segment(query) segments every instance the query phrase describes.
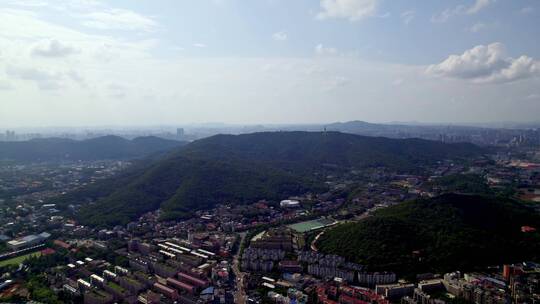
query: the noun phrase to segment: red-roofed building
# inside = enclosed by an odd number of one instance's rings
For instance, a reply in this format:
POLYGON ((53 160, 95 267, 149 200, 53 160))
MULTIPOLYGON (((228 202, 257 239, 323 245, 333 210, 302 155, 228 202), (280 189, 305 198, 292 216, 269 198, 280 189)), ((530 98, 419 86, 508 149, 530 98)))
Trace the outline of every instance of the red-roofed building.
POLYGON ((534 232, 537 230, 535 227, 527 226, 522 226, 521 228, 521 232, 525 233, 529 233, 534 232))
POLYGON ((207 281, 206 280, 202 280, 200 279, 184 273, 180 272, 179 274, 178 272, 178 278, 182 281, 195 286, 203 288, 207 287, 209 285, 207 281))
POLYGON ((56 251, 54 249, 50 248, 46 248, 42 250, 41 249, 41 254, 44 255, 50 255, 55 253, 56 251))
POLYGON ((182 282, 179 281, 172 278, 167 278, 167 285, 173 287, 182 291, 185 291, 193 295, 194 293, 195 295, 196 288, 193 286, 189 284, 182 282))
POLYGON ((53 243, 56 246, 63 248, 67 250, 71 247, 70 245, 60 240, 54 240, 53 243))
POLYGON ((332 284, 322 284, 316 287, 317 303, 332 304, 342 303, 343 304, 390 304, 390 302, 382 296, 369 289, 359 288, 347 286, 336 286, 332 284))
POLYGON ((267 202, 261 201, 256 203, 255 202, 254 206, 259 209, 268 209, 268 205, 265 203, 267 202))
POLYGON ((155 290, 160 293, 173 300, 177 300, 178 298, 178 292, 174 289, 168 287, 159 283, 156 283, 153 285, 155 290))

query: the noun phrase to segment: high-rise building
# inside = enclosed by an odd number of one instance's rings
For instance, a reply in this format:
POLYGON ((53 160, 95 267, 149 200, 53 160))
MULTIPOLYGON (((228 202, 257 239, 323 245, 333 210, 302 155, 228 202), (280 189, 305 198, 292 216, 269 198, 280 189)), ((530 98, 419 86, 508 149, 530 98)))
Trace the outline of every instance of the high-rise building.
POLYGON ((184 129, 182 128, 177 128, 176 133, 176 137, 179 138, 183 138, 185 134, 184 129))
POLYGON ((3 138, 4 141, 14 141, 16 140, 16 136, 15 131, 7 130, 6 129, 4 137, 3 138))

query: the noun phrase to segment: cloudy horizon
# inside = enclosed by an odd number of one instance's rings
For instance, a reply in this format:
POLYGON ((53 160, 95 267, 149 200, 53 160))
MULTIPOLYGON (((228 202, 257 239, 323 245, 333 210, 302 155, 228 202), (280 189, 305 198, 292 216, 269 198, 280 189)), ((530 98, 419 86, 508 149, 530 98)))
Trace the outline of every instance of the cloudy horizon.
POLYGON ((212 122, 251 124, 323 123, 356 120, 373 122, 412 121, 431 123, 536 122, 540 113, 540 44, 536 41, 540 34, 539 1, 477 0, 447 1, 443 3, 414 3, 410 1, 360 0, 331 0, 309 1, 262 0, 248 3, 238 0, 173 1, 23 0, 0 0, 0 127, 126 125, 167 125, 212 122))

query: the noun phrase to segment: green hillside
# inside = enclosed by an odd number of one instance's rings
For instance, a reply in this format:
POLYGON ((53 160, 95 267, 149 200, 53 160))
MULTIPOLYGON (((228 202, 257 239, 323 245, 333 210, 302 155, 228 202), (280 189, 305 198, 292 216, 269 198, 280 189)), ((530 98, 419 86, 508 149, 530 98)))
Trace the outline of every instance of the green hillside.
POLYGON ((366 265, 372 270, 390 270, 408 274, 434 271, 439 272, 459 270, 470 270, 478 267, 540 258, 540 233, 522 233, 520 228, 525 225, 540 227, 540 216, 517 202, 480 196, 449 194, 432 199, 412 201, 380 210, 375 215, 360 222, 343 224, 328 231, 318 240, 317 247, 324 252, 342 255, 349 259, 366 265))
POLYGON ((239 135, 219 135, 193 142, 164 158, 142 168, 133 170, 120 176, 120 180, 106 181, 93 186, 92 192, 85 188, 68 196, 68 200, 63 200, 64 204, 83 201, 87 198, 98 201, 83 208, 80 213, 80 220, 87 224, 96 225, 124 224, 146 212, 162 207, 164 219, 169 219, 190 216, 193 211, 212 207, 221 202, 244 203, 264 199, 276 200, 307 192, 318 192, 324 189, 320 175, 323 170, 346 170, 377 166, 385 166, 400 170, 416 170, 418 164, 449 158, 467 157, 482 154, 482 150, 474 145, 464 144, 450 145, 423 140, 400 140, 368 137, 332 132, 276 132, 239 135), (100 184, 107 191, 100 191, 100 184))
POLYGON ((189 217, 194 211, 212 207, 217 204, 226 202, 243 203, 254 202, 261 199, 278 200, 288 196, 313 191, 318 191, 323 189, 320 185, 306 178, 295 176, 282 170, 259 166, 203 160, 192 160, 184 158, 174 158, 158 164, 148 170, 125 186, 118 189, 110 195, 98 200, 96 204, 88 205, 81 210, 80 217, 83 222, 93 225, 104 225, 123 224, 146 212, 162 207, 162 219, 175 219, 189 217))

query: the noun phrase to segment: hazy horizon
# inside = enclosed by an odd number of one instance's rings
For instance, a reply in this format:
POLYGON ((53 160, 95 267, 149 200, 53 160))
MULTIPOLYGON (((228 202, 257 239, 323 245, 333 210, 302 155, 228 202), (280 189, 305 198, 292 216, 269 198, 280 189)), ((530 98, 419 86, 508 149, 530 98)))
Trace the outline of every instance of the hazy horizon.
POLYGON ((308 124, 358 120, 380 123, 397 121, 436 124, 488 124, 505 122, 536 123, 540 112, 540 45, 536 42, 540 34, 540 2, 532 0, 523 1, 465 0, 421 3, 375 0, 340 0, 300 1, 270 0, 247 2, 235 0, 175 1, 24 0, 0 2, 0 128, 67 126, 171 125, 217 121, 241 125, 266 124, 308 124))
POLYGON ((249 132, 256 132, 258 127, 262 131, 268 131, 281 128, 292 131, 296 126, 298 131, 315 130, 314 127, 318 127, 322 128, 335 124, 341 124, 354 122, 358 122, 377 125, 387 125, 423 127, 444 127, 448 126, 478 128, 497 129, 533 129, 540 128, 540 121, 520 122, 472 122, 468 123, 444 122, 421 122, 413 121, 371 122, 354 120, 356 121, 344 121, 309 123, 232 123, 218 122, 196 123, 161 124, 117 125, 110 124, 98 125, 70 125, 28 126, 4 127, 0 125, 0 133, 11 130, 25 134, 36 133, 51 134, 67 132, 75 133, 102 132, 113 135, 119 132, 151 132, 148 134, 153 134, 156 132, 176 132, 176 128, 183 128, 187 130, 238 130, 245 129, 249 132))

